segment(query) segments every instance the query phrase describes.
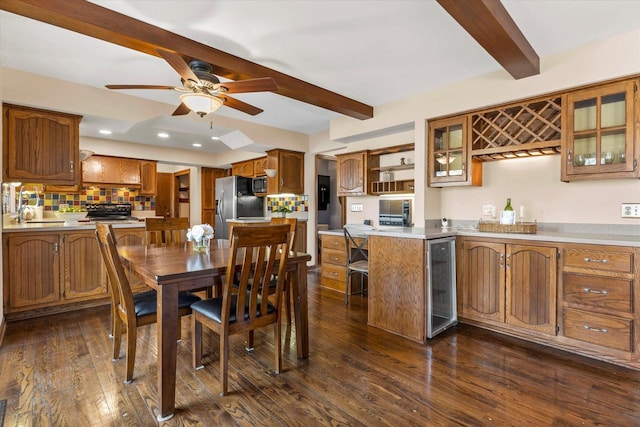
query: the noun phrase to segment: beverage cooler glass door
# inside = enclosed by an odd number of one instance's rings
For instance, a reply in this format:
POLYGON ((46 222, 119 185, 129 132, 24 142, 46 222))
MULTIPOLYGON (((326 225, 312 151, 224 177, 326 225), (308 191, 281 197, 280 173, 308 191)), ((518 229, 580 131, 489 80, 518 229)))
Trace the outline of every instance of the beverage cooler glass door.
POLYGON ((431 338, 457 323, 456 290, 455 255, 455 236, 427 241, 427 338, 431 338))

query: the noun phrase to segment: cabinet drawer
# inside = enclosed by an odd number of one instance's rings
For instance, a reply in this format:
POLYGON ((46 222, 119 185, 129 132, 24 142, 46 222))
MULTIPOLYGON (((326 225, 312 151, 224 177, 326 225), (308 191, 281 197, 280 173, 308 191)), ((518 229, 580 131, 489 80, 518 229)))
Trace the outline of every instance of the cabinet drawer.
POLYGON ((596 250, 566 249, 564 255, 564 265, 568 267, 586 268, 599 270, 629 273, 632 271, 632 253, 617 252, 596 250))
POLYGON ((345 267, 346 265, 346 254, 344 250, 336 250, 332 249, 324 248, 322 252, 322 260, 323 264, 330 264, 345 267))
POLYGON ((632 350, 632 320, 617 317, 585 312, 577 310, 565 309, 564 316, 564 335, 567 337, 628 352, 632 350))
POLYGON ((323 264, 321 268, 322 270, 322 278, 340 281, 340 282, 345 283, 346 281, 346 267, 328 264, 323 264))
POLYGON ((343 236, 339 236, 323 235, 322 244, 322 248, 334 249, 335 250, 346 251, 345 240, 343 236))
POLYGON ((568 273, 564 273, 564 302, 591 306, 599 308, 624 312, 629 313, 633 311, 632 300, 632 280, 568 273))

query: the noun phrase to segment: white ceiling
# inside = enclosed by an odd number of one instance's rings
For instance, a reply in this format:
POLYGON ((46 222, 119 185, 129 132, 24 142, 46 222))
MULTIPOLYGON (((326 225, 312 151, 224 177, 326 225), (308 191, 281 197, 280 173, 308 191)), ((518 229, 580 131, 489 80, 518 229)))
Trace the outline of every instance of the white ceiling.
MULTIPOLYGON (((497 70, 501 67, 433 0, 334 0, 252 0, 236 1, 174 0, 96 0, 97 4, 314 84, 375 107, 455 82, 497 70)), ((5 12, 0 12, 0 62, 1 66, 104 89, 104 84, 138 84, 181 85, 178 75, 164 60, 5 12)), ((216 116, 220 115, 308 134, 325 130, 336 113, 271 93, 240 94, 235 97, 266 110, 257 116, 251 116, 226 107, 203 119, 194 116, 170 117, 179 102, 179 93, 173 91, 137 90, 126 94, 166 103, 168 113, 136 124, 119 122, 107 117, 84 115, 81 127, 81 136, 103 137, 96 132, 103 127, 113 129, 112 139, 148 143, 213 152, 227 149, 221 143, 212 143, 210 136, 223 136, 237 129, 216 127, 216 116), (156 139, 156 133, 163 129, 171 133, 170 141, 156 139), (203 143, 203 148, 193 148, 193 142, 203 143)), ((504 5, 540 57, 640 28, 640 0, 503 0, 504 5)), ((247 150, 261 151, 266 148, 256 143, 247 150)))

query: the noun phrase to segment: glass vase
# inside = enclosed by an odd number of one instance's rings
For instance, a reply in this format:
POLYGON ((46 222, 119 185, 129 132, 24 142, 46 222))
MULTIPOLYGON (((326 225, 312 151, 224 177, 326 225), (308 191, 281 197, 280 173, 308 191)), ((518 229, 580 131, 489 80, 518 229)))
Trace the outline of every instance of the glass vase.
POLYGON ((192 243, 192 247, 194 252, 197 253, 208 253, 210 248, 210 239, 203 237, 204 238, 193 240, 192 243))

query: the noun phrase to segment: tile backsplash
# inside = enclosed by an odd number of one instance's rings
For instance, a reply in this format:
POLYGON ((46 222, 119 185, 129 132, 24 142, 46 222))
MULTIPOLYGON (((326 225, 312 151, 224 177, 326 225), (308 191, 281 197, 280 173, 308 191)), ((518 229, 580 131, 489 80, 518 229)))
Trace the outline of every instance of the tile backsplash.
MULTIPOLYGON (((130 203, 135 210, 155 210, 155 197, 142 196, 138 194, 138 189, 118 188, 114 188, 82 187, 81 191, 77 193, 44 192, 39 194, 40 201, 39 205, 44 205, 44 211, 57 211, 60 204, 67 204, 72 207, 83 207, 89 204, 93 204, 100 203, 105 204, 110 203, 114 204, 125 203, 130 203)), ((36 205, 36 193, 33 191, 28 191, 23 199, 29 199, 29 205, 36 205)))
POLYGON ((268 212, 272 212, 281 206, 285 206, 289 208, 292 212, 308 212, 308 205, 309 195, 297 195, 295 196, 268 196, 267 203, 267 208, 268 212))

